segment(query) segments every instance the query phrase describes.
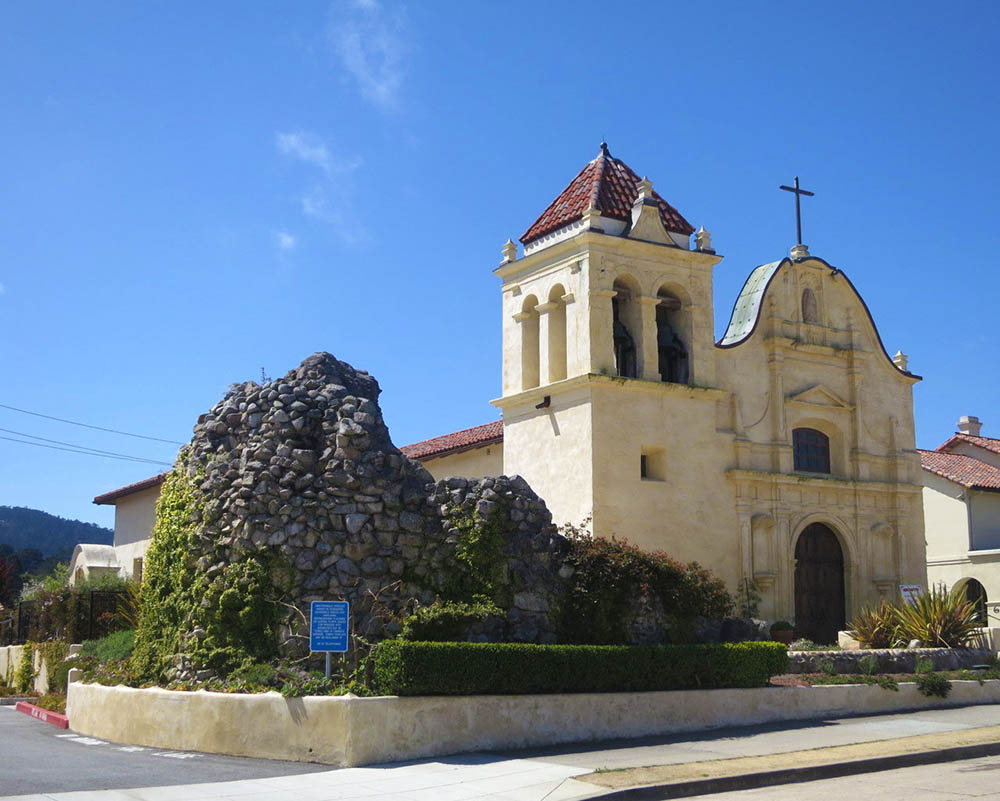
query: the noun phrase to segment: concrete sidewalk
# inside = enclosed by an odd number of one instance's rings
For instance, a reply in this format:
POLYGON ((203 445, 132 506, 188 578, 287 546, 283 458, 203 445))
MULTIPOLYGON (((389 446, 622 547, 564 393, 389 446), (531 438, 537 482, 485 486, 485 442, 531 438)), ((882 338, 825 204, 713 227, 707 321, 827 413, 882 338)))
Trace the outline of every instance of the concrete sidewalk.
POLYGON ((468 799, 503 799, 510 801, 567 801, 591 798, 660 798, 699 794, 740 786, 761 786, 738 777, 767 775, 770 784, 816 778, 802 770, 829 771, 818 776, 886 769, 866 758, 872 755, 923 762, 962 757, 948 752, 957 740, 975 747, 995 748, 1000 754, 1000 729, 989 730, 1000 722, 1000 704, 905 713, 713 731, 696 735, 546 749, 514 754, 481 754, 392 765, 324 771, 300 775, 241 781, 117 790, 13 796, 7 798, 71 801, 173 801, 205 799, 224 801, 321 801, 364 799, 375 801, 464 801, 468 799), (651 784, 670 785, 654 791, 631 787, 651 784))

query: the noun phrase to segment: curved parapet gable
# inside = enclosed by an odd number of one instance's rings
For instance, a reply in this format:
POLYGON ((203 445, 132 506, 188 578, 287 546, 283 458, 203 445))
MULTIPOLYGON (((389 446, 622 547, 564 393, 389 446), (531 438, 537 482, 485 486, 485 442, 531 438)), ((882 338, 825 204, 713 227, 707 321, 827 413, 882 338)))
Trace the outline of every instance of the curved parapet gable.
POLYGON ((753 333, 759 320, 761 304, 766 290, 777 271, 788 259, 761 265, 753 270, 744 285, 736 301, 726 333, 716 346, 723 348, 731 347, 744 341, 753 333))
POLYGON ((830 270, 832 275, 841 275, 865 311, 879 346, 886 359, 894 370, 910 378, 921 380, 919 376, 899 367, 892 359, 885 347, 877 326, 866 303, 856 288, 845 273, 822 259, 814 256, 810 256, 805 259, 792 259, 787 257, 782 260, 761 265, 753 270, 744 285, 735 303, 729 324, 724 335, 715 345, 719 348, 732 348, 748 340, 759 324, 763 300, 773 280, 783 267, 807 260, 819 262, 830 270))

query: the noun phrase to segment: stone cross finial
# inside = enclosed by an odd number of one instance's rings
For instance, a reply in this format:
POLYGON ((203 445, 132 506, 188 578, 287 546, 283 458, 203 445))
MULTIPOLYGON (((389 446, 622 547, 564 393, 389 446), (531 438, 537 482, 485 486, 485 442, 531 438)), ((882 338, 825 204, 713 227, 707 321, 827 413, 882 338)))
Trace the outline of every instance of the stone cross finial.
POLYGON ((893 363, 902 371, 908 371, 908 358, 910 358, 899 349, 892 359, 893 363))
POLYGON ((712 247, 711 234, 702 225, 695 235, 695 242, 696 250, 710 252, 714 252, 712 247))
POLYGON ((518 248, 516 244, 509 238, 504 244, 502 248, 503 259, 502 263, 509 263, 517 260, 518 248))

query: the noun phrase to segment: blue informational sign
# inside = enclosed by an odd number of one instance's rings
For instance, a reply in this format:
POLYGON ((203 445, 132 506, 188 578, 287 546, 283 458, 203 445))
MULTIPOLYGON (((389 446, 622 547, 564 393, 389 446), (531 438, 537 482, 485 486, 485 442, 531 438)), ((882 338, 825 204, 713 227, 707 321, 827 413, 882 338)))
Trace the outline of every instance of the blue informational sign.
POLYGON ((334 652, 343 653, 348 650, 349 618, 349 603, 345 601, 312 601, 311 606, 310 629, 310 650, 314 652, 334 652))

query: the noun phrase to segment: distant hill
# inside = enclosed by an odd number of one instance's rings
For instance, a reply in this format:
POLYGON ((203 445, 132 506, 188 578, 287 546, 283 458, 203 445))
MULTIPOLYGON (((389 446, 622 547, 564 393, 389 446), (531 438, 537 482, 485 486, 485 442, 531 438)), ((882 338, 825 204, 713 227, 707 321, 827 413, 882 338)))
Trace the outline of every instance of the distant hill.
POLYGON ((0 545, 9 545, 14 551, 37 549, 46 557, 55 557, 65 560, 69 559, 75 546, 80 543, 112 544, 114 531, 95 524, 66 519, 38 510, 21 507, 0 506, 0 545))

